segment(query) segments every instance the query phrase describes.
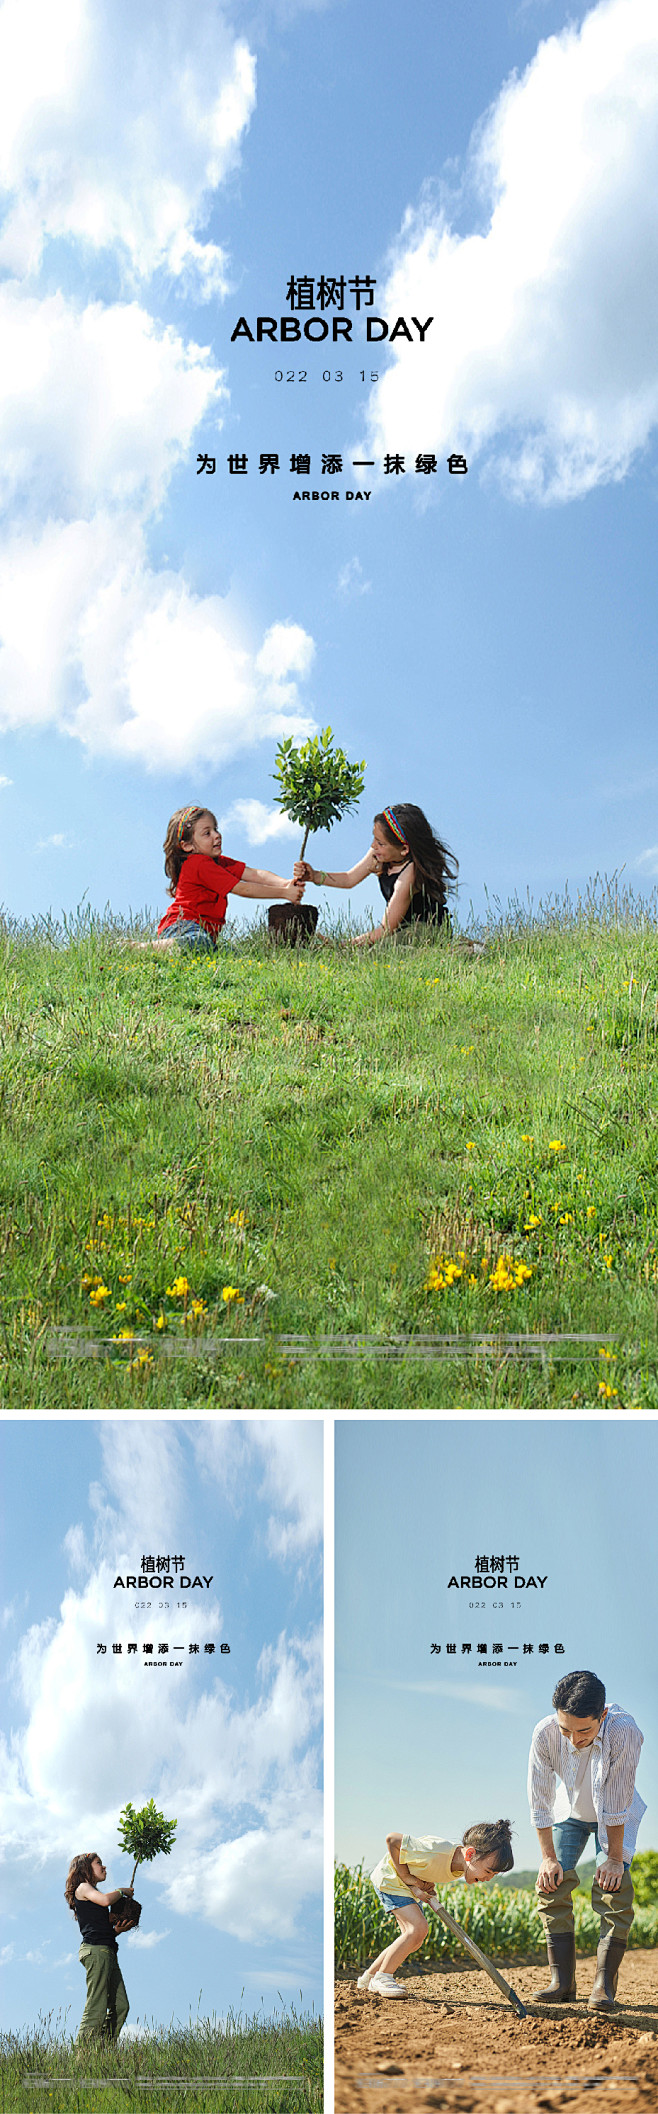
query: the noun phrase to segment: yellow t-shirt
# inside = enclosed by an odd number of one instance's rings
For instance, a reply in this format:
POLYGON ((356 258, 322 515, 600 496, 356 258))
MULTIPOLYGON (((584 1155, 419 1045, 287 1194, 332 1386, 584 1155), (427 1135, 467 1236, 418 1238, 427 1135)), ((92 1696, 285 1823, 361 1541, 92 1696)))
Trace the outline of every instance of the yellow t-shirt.
MULTIPOLYGON (((442 1839, 404 1835, 400 1843, 399 1862, 407 1866, 414 1877, 431 1882, 437 1887, 452 1883, 461 1875, 451 1872, 452 1858, 458 1845, 442 1839)), ((400 1878, 387 1851, 371 1874, 372 1883, 381 1891, 415 1898, 412 1887, 400 1878)))

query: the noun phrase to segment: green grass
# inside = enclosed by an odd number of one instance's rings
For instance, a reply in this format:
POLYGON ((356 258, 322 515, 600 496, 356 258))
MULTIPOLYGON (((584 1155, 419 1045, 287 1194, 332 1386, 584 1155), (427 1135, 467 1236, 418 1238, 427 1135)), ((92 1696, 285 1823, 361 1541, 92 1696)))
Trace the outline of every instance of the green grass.
MULTIPOLYGON (((494 1883, 484 1886, 451 1885, 436 1892, 453 1917, 489 1957, 502 1960, 545 1954, 545 1934, 533 1891, 503 1887, 494 1883)), ((384 1911, 362 1866, 353 1869, 338 1863, 335 1875, 335 1937, 337 1969, 362 1968, 393 1940, 397 1928, 392 1917, 384 1911)), ((431 1909, 427 1909, 428 1935, 413 1962, 468 1958, 464 1947, 431 1909)), ((600 1919, 593 1913, 588 1894, 580 1887, 573 1897, 577 1950, 595 1952, 600 1934, 600 1919)), ((629 1943, 634 1947, 651 1948, 658 1945, 658 1908, 636 1907, 629 1943)))
POLYGON ((42 2020, 34 2032, 0 2035, 0 2114, 131 2114, 139 2107, 151 2114, 206 2114, 210 2107, 222 2114, 313 2114, 322 2107, 323 2050, 321 2024, 315 2017, 295 2014, 294 2008, 273 2019, 229 2014, 225 2022, 199 2019, 185 2027, 152 2028, 114 2046, 86 2044, 78 2050, 59 2020, 42 2020), (157 2079, 204 2079, 203 2087, 183 2090, 158 2088, 157 2079), (274 2078, 252 2089, 231 2085, 231 2078, 274 2078), (48 2080, 47 2088, 24 2083, 29 2076, 48 2080), (108 2080, 121 2079, 114 2090, 108 2080))
POLYGON ((213 961, 131 952, 117 927, 90 918, 73 929, 7 930, 0 944, 3 996, 0 1017, 0 1373, 5 1407, 161 1407, 656 1406, 658 1402, 658 1097, 656 1081, 658 946, 655 906, 604 893, 584 904, 491 917, 485 957, 473 960, 441 937, 356 952, 338 939, 298 952, 272 949, 262 930, 228 938, 213 961), (531 1345, 549 1334, 594 1336, 592 1344, 531 1345), (447 1338, 439 1359, 421 1339, 447 1338), (468 1339, 484 1334, 490 1343, 475 1356, 468 1339), (357 1356, 341 1339, 368 1339, 357 1356))

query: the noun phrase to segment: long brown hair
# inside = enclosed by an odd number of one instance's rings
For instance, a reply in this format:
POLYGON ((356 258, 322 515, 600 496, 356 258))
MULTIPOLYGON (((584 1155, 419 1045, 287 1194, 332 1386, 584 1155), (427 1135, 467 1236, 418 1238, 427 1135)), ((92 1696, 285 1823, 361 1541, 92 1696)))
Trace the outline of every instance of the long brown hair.
POLYGON ((71 1909, 75 1914, 75 1893, 78 1886, 84 1881, 91 1885, 96 1884, 92 1870, 92 1863, 100 1861, 97 1852, 81 1854, 74 1858, 70 1865, 65 1887, 65 1896, 71 1909))
MULTIPOLYGON (((455 883, 458 870, 458 862, 447 846, 438 838, 423 811, 412 803, 395 803, 388 813, 394 815, 414 863, 417 880, 444 908, 448 891, 455 883)), ((397 864, 403 854, 402 846, 395 841, 386 812, 375 815, 374 819, 391 845, 393 863, 397 864)))
POLYGON ((205 805, 192 806, 177 810, 171 818, 168 825, 163 847, 165 856, 165 871, 169 878, 168 893, 174 896, 185 857, 189 856, 192 838, 196 824, 202 816, 207 815, 217 829, 216 817, 205 805))

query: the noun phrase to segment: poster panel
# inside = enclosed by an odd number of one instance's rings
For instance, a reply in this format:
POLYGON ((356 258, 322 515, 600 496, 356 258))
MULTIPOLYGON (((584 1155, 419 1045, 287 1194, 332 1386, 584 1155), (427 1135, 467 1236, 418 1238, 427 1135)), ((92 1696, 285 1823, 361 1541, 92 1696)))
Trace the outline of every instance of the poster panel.
POLYGON ((3 1611, 3 1775, 2 2090, 8 2114, 60 2108, 149 2104, 216 2106, 228 2087, 250 2106, 320 2107, 322 2088, 322 1426, 303 1420, 32 1419, 6 1419, 1 1426, 5 1504, 3 1611), (134 1899, 142 1906, 136 1928, 123 1928, 134 1899))
POLYGON ((413 1418, 336 1421, 336 2105, 343 2114, 398 2114, 409 2105, 501 2109, 652 2104, 656 2091, 658 1891, 656 1735, 658 1716, 652 1635, 654 1510, 658 1436, 655 1419, 413 1418), (427 1906, 436 1883, 438 1910, 427 1906))
POLYGON ((652 713, 655 363, 656 24, 646 0, 439 1, 315 0, 91 0, 57 9, 5 0, 0 25, 6 116, 2 170, 3 463, 0 565, 0 706, 7 1004, 3 1022, 3 1385, 12 1408, 85 1409, 498 1407, 649 1408, 655 1398, 655 732, 652 713))

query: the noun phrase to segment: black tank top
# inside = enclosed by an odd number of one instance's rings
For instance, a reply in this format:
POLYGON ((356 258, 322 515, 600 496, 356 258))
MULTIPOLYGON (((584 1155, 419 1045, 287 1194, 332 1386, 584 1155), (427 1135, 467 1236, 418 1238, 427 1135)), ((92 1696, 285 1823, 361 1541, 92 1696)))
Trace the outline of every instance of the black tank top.
MULTIPOLYGON (((421 881, 420 885, 415 889, 409 905, 400 922, 400 927, 417 921, 432 922, 441 925, 448 916, 447 907, 437 896, 433 895, 427 882, 421 881)), ((392 873, 386 864, 380 869, 378 877, 380 888, 387 904, 391 901, 396 883, 400 876, 399 872, 392 873)), ((400 872, 404 872, 411 861, 406 861, 400 872)))
POLYGON ((102 1945, 118 1951, 117 1943, 110 1917, 109 1909, 87 1899, 74 1899, 74 1912, 79 1925, 82 1941, 87 1944, 102 1945))

